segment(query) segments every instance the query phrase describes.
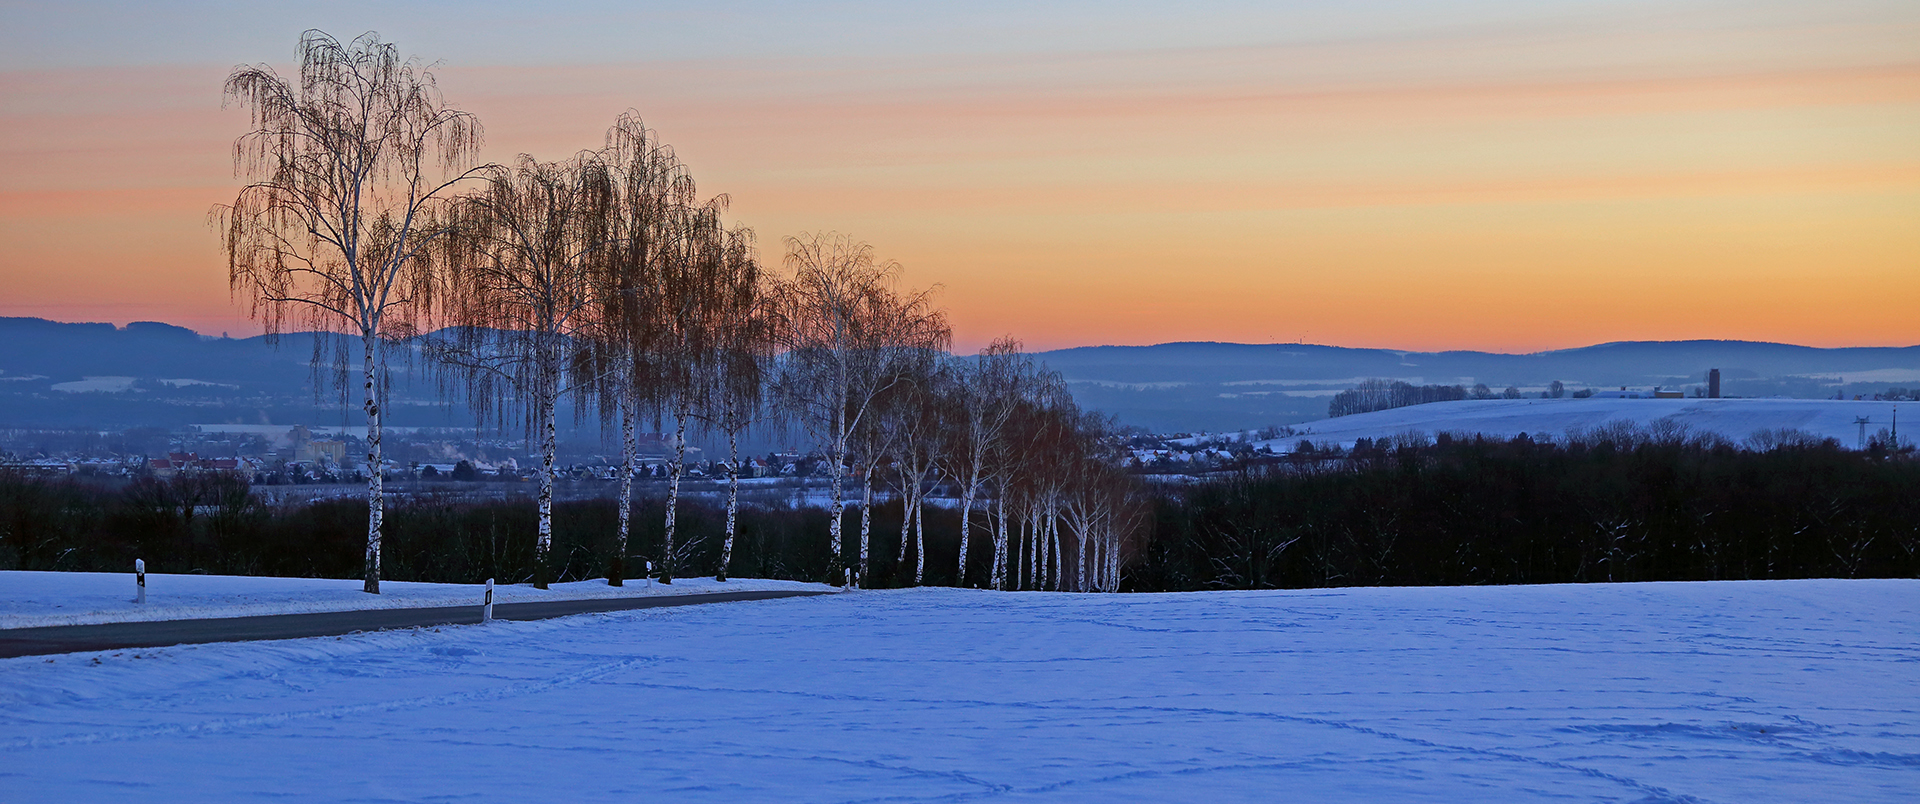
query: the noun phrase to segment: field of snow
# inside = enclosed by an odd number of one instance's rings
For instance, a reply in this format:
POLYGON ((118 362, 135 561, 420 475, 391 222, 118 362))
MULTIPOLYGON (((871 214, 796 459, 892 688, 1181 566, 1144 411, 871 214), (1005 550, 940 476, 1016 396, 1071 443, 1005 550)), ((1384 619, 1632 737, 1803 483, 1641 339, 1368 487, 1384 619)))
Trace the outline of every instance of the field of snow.
MULTIPOLYGON (((1562 437, 1570 430, 1592 428, 1615 421, 1626 421, 1642 427, 1667 417, 1697 432, 1714 432, 1739 444, 1761 429, 1797 429, 1853 447, 1859 440, 1858 416, 1869 418, 1868 436, 1892 424, 1897 402, 1785 399, 1588 399, 1473 400, 1424 404, 1316 421, 1294 427, 1300 434, 1266 442, 1275 452, 1289 452, 1303 438, 1322 444, 1336 442, 1349 447, 1359 438, 1377 439, 1417 430, 1429 437, 1439 432, 1474 433, 1510 438, 1521 433, 1562 437)), ((1920 404, 1907 403, 1909 425, 1920 429, 1920 404)))
POLYGON ((12 801, 714 801, 1291 801, 1908 802, 1920 787, 1920 581, 1892 580, 1331 590, 1161 595, 1005 594, 959 590, 876 592, 310 639, 0 660, 0 797, 12 801))
MULTIPOLYGON (((484 597, 483 585, 471 585, 382 581, 380 596, 363 593, 361 580, 147 574, 147 603, 133 604, 136 587, 133 573, 0 571, 0 629, 33 627, 379 609, 480 605, 484 597)), ((709 592, 801 589, 828 590, 825 585, 791 581, 732 579, 725 583, 699 577, 678 579, 670 586, 630 580, 621 588, 608 587, 603 579, 555 584, 545 591, 527 585, 496 585, 495 603, 505 603, 690 594, 709 592)))

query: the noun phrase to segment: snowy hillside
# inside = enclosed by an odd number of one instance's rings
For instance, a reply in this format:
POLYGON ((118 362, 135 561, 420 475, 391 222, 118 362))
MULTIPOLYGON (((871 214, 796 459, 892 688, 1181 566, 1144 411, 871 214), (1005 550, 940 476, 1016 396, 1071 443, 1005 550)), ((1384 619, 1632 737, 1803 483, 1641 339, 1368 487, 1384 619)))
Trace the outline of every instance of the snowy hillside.
MULTIPOLYGON (((1716 433, 1739 444, 1760 430, 1796 429, 1852 447, 1858 443, 1860 429, 1855 420, 1866 417, 1868 436, 1893 423, 1897 402, 1779 399, 1588 399, 1473 400, 1424 404, 1318 421, 1296 426, 1297 435, 1262 443, 1281 453, 1291 451, 1302 438, 1321 444, 1337 442, 1347 447, 1360 438, 1376 439, 1414 432, 1431 437, 1437 433, 1480 434, 1510 438, 1521 433, 1559 438, 1574 430, 1588 429, 1623 420, 1641 428, 1667 418, 1694 431, 1716 433)), ((1910 428, 1920 428, 1920 404, 1906 404, 1910 428)))
POLYGON ((1920 580, 1369 589, 1145 595, 1001 594, 953 589, 866 593, 324 638, 0 660, 0 799, 25 802, 272 801, 1007 801, 1908 802, 1920 783, 1920 580))

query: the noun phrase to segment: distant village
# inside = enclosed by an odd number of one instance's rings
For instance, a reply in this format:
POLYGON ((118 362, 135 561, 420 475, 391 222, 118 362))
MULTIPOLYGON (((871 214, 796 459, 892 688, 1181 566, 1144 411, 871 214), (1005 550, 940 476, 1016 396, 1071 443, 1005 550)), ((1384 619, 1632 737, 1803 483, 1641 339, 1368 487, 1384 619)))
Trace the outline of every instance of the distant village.
MULTIPOLYGON (((365 440, 339 428, 293 425, 192 425, 179 429, 145 428, 101 433, 67 430, 0 430, 0 469, 40 476, 86 476, 108 478, 150 476, 166 479, 182 473, 221 472, 238 474, 256 486, 361 483, 367 479, 365 440)), ((516 438, 481 438, 466 430, 389 428, 381 474, 388 481, 517 482, 532 479, 534 471, 523 440, 516 438)), ((813 474, 817 461, 799 453, 772 453, 742 458, 742 478, 796 477, 813 474)), ((569 480, 617 480, 621 457, 614 451, 604 455, 582 455, 562 465, 558 473, 569 480)), ((638 478, 665 478, 673 450, 664 435, 640 434, 638 478)), ((707 459, 698 447, 688 447, 685 475, 696 480, 723 474, 725 467, 707 459)))
MULTIPOLYGON (((317 494, 273 493, 273 487, 364 485, 366 442, 349 427, 254 424, 201 424, 174 428, 143 427, 114 432, 59 429, 0 429, 0 471, 39 477, 170 478, 182 474, 217 472, 239 475, 270 499, 312 499, 317 494)), ((533 480, 538 457, 531 456, 524 438, 483 437, 468 429, 388 427, 381 475, 386 482, 450 485, 487 482, 496 494, 516 493, 512 484, 533 480)), ((1269 445, 1299 433, 1293 426, 1273 425, 1264 428, 1224 433, 1122 431, 1124 469, 1142 475, 1202 475, 1285 459, 1269 445)), ((1485 386, 1415 386, 1402 382, 1370 380, 1335 397, 1329 409, 1333 417, 1440 401, 1510 399, 1682 399, 1689 394, 1660 387, 1569 390, 1562 385, 1523 392, 1514 388, 1493 392, 1485 386)), ((619 479, 619 448, 586 443, 564 453, 556 474, 580 487, 573 496, 596 496, 595 489, 619 479)), ((751 480, 788 479, 800 484, 828 473, 820 455, 777 451, 743 458, 740 477, 751 480)), ((673 451, 669 437, 659 433, 638 433, 638 480, 666 479, 673 451)), ((684 479, 696 483, 726 475, 725 462, 708 460, 699 447, 687 447, 684 479)), ((1906 388, 1889 388, 1883 393, 1852 396, 1854 400, 1909 402, 1920 394, 1906 388)), ((1720 398, 1719 372, 1715 369, 1691 397, 1720 398)))

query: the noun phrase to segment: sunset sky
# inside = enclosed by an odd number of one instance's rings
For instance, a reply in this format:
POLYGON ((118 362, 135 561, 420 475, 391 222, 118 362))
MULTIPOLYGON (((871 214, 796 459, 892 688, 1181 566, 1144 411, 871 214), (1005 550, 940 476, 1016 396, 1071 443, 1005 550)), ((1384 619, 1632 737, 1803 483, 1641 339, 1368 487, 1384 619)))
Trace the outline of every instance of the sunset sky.
POLYGON ((939 284, 962 349, 1007 332, 1034 348, 1202 340, 1527 352, 1619 340, 1734 338, 1827 346, 1920 344, 1920 4, 1909 0, 1578 2, 1483 0, 1476 2, 990 3, 415 3, 92 3, 5 4, 0 49, 0 314, 82 321, 164 320, 208 332, 257 333, 244 303, 232 302, 208 207, 234 198, 230 144, 246 125, 244 111, 222 108, 221 81, 236 64, 266 62, 288 71, 300 30, 318 27, 345 39, 370 29, 437 67, 445 97, 486 124, 486 159, 556 158, 596 145, 618 112, 633 107, 676 148, 708 193, 729 193, 735 219, 758 230, 764 259, 777 265, 783 235, 830 228, 855 235, 906 266, 909 285, 939 284))

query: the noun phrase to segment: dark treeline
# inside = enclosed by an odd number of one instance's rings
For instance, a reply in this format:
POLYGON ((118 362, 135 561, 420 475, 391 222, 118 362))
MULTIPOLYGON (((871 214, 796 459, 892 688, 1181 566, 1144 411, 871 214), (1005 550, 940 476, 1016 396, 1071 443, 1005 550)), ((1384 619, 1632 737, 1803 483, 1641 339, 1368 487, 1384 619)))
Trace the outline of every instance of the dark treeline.
MULTIPOLYGON (((1345 453, 1309 453, 1154 493, 1150 529, 1125 538, 1117 587, 1127 591, 1920 576, 1920 464, 1910 452, 1842 449, 1831 441, 1783 438, 1746 450, 1709 438, 1628 433, 1555 442, 1403 438, 1359 445, 1345 453)), ((361 571, 365 502, 330 500, 296 507, 261 506, 237 476, 184 474, 117 485, 88 480, 0 476, 0 569, 124 572, 140 557, 155 571, 348 578, 361 571)), ((520 583, 535 577, 536 512, 520 498, 481 502, 426 497, 390 505, 388 578, 470 584, 490 577, 520 583)), ((838 581, 826 509, 761 502, 740 507, 730 571, 746 577, 838 581)), ((956 584, 959 512, 943 506, 920 506, 926 561, 902 547, 903 507, 897 496, 873 504, 871 587, 956 584)), ((547 575, 561 581, 604 577, 617 554, 615 500, 556 502, 547 575)), ((726 533, 726 507, 714 501, 681 499, 677 561, 691 574, 716 574, 726 533)), ((626 565, 664 556, 664 499, 636 500, 626 565)), ((1047 558, 1031 539, 1014 538, 1002 559, 983 549, 968 556, 968 585, 992 576, 995 563, 1016 569, 1047 558)), ((1029 571, 1006 584, 1014 588, 1104 588, 1091 582, 1046 583, 1029 571)), ((1011 535, 1046 532, 1016 519, 1011 535)), ((862 520, 857 507, 846 511, 850 530, 862 520)))
POLYGON ((1920 572, 1920 460, 1881 447, 1851 452, 1830 441, 1784 439, 1766 449, 1740 449, 1712 438, 1591 438, 1541 444, 1522 435, 1512 440, 1397 439, 1390 445, 1361 444, 1348 455, 1252 468, 1228 479, 1161 492, 1153 539, 1129 568, 1124 588, 1139 591, 1399 585, 1441 585, 1725 580, 1827 577, 1916 577, 1920 572))
MULTIPOLYGON (((0 569, 127 572, 138 557, 154 572, 338 578, 358 577, 363 567, 365 500, 345 499, 282 507, 261 506, 238 476, 210 473, 116 484, 76 478, 48 479, 0 473, 0 569)), ((527 582, 535 576, 536 509, 517 498, 480 502, 427 498, 388 504, 386 577, 393 580, 454 583, 527 582)), ((747 577, 800 580, 834 580, 825 509, 759 503, 739 507, 731 571, 747 577)), ((604 499, 555 503, 549 576, 565 582, 605 577, 616 553, 617 502, 604 499)), ((726 507, 705 500, 680 500, 678 558, 687 571, 710 576, 718 572, 726 527, 726 507)), ((899 562, 903 505, 897 500, 875 504, 872 519, 875 560, 870 586, 900 586, 914 583, 914 561, 899 562)), ((927 546, 926 583, 953 585, 958 549, 958 512, 928 507, 919 521, 927 546)), ((627 566, 664 555, 665 500, 635 500, 627 566)), ((978 550, 970 559, 970 578, 987 577, 993 554, 978 550)))

